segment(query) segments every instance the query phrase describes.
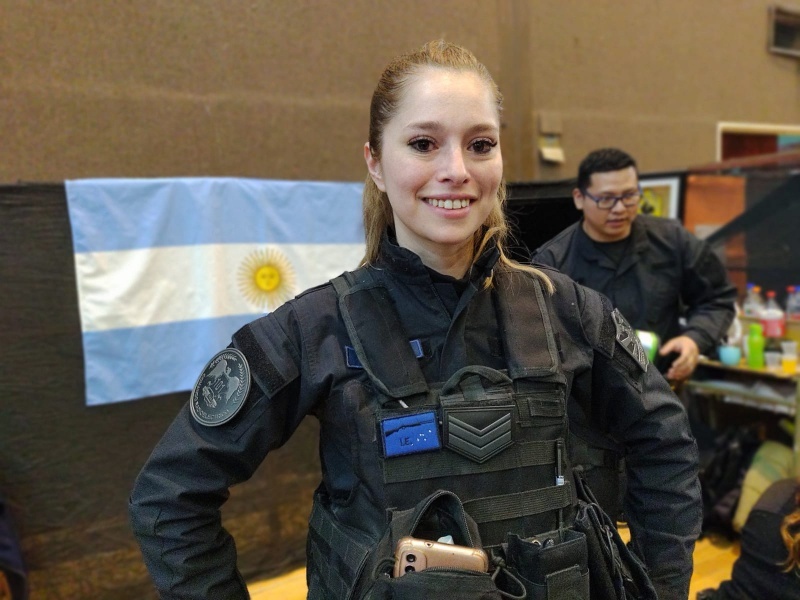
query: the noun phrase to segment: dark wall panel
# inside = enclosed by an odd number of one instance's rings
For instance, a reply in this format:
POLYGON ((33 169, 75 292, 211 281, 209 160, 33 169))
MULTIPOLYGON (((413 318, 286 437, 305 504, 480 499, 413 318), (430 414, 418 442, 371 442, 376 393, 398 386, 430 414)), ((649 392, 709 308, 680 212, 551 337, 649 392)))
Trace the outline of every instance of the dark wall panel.
MULTIPOLYGON (((63 184, 0 186, 0 390, 0 494, 7 500, 30 573, 32 599, 58 600, 116 600, 156 598, 127 521, 127 499, 134 477, 188 395, 178 394, 98 407, 84 406, 83 362, 72 245, 63 184)), ((223 510, 224 523, 237 539, 241 569, 246 579, 261 578, 302 564, 311 497, 319 479, 316 422, 309 418, 288 445, 269 458, 251 480, 235 489, 223 510)))

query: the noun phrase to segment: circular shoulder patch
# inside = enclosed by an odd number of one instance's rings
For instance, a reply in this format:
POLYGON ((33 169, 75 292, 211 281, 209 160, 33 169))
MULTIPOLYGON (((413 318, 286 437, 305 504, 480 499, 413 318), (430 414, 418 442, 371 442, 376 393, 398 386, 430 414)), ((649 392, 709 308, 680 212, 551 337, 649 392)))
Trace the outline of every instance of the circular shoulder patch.
POLYGON ((236 415, 243 405, 249 391, 251 378, 249 366, 244 355, 237 349, 229 348, 218 353, 208 362, 193 388, 190 400, 191 412, 196 421, 207 426, 218 426, 228 421, 236 415))

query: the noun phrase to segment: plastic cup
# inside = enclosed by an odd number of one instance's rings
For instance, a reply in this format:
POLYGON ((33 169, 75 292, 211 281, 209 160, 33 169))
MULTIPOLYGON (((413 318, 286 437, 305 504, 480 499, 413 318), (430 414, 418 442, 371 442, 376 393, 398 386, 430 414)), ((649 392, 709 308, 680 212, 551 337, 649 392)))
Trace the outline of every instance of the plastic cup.
POLYGON ((784 355, 793 355, 796 357, 798 353, 798 345, 796 341, 781 341, 781 350, 784 355))
POLYGON ((784 373, 789 375, 793 375, 797 373, 798 362, 798 358, 797 354, 782 354, 781 363, 781 367, 784 373))
POLYGON ((741 359, 741 349, 739 346, 729 345, 725 345, 718 348, 718 353, 720 361, 724 364, 730 366, 739 366, 741 359))
POLYGON ((776 370, 781 369, 782 358, 782 354, 779 352, 770 351, 764 353, 765 361, 765 365, 767 369, 776 370))

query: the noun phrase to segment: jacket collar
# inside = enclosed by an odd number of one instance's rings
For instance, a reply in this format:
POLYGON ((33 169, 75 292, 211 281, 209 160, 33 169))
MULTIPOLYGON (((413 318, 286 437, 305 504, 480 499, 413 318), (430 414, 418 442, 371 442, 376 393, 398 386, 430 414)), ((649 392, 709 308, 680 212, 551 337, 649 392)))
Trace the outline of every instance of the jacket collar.
MULTIPOLYGON (((410 283, 430 283, 430 277, 424 265, 418 255, 411 251, 398 245, 391 230, 387 230, 383 235, 380 246, 379 254, 376 267, 388 269, 396 276, 410 283)), ((490 243, 474 264, 467 276, 472 284, 480 289, 482 283, 490 274, 499 258, 499 252, 494 243, 490 243)))

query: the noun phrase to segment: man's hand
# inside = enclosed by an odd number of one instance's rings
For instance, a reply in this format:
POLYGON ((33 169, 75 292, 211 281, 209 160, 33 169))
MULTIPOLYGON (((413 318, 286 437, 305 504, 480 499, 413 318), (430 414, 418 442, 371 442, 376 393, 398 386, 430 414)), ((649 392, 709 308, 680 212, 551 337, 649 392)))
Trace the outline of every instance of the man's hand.
POLYGON ((681 381, 688 378, 697 366, 699 359, 699 349, 694 340, 687 336, 683 335, 671 339, 665 343, 659 351, 659 354, 663 356, 673 352, 680 354, 671 365, 666 374, 667 379, 673 381, 681 381))

